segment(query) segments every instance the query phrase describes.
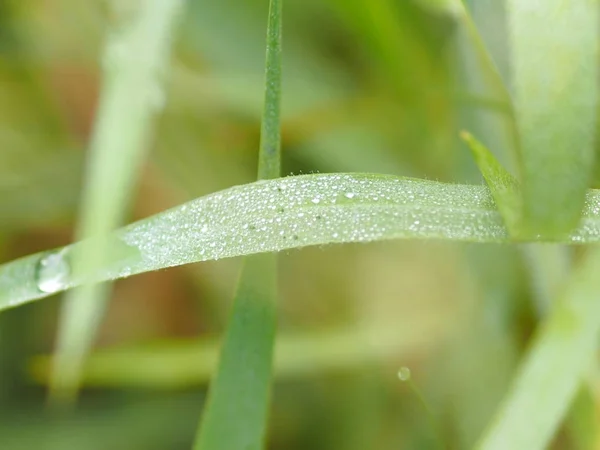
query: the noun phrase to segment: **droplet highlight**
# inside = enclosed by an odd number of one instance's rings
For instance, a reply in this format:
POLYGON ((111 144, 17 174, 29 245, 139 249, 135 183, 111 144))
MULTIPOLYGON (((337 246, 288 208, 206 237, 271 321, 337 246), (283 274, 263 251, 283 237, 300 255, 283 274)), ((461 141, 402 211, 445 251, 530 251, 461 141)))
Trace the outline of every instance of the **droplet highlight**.
POLYGON ((36 270, 36 285, 41 292, 48 293, 54 293, 65 289, 68 285, 71 271, 65 252, 63 251, 47 254, 39 260, 36 270))
POLYGON ((404 382, 409 381, 411 377, 411 372, 409 368, 407 367, 401 367, 398 372, 398 374, 397 374, 399 379, 404 382))

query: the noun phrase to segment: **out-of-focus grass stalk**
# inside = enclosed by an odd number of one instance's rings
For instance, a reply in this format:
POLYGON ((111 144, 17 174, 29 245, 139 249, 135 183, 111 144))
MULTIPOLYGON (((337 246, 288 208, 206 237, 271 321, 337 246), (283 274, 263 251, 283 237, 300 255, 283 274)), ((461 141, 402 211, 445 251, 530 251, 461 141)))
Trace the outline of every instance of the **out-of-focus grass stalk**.
MULTIPOLYGON (((136 0, 129 2, 114 1, 111 5, 114 9, 114 23, 109 31, 103 58, 103 85, 90 147, 81 202, 80 217, 76 232, 76 239, 91 238, 90 243, 73 256, 71 270, 74 274, 85 274, 103 265, 108 258, 108 247, 103 244, 103 237, 122 223, 148 146, 154 115, 161 110, 165 100, 162 84, 169 56, 175 20, 184 0, 136 0)), ((98 285, 87 283, 68 294, 62 311, 58 333, 57 348, 50 388, 50 399, 71 402, 77 393, 82 366, 93 341, 110 293, 110 283, 98 285)))
MULTIPOLYGON (((569 275, 571 262, 568 248, 557 245, 531 244, 522 250, 529 263, 535 299, 541 316, 546 316, 553 305, 552 301, 562 289, 569 275)), ((474 157, 493 195, 499 210, 511 233, 517 231, 518 219, 521 208, 521 190, 518 183, 498 162, 487 148, 468 133, 463 132, 462 136, 471 148, 474 157)), ((586 435, 585 423, 593 419, 593 410, 583 402, 577 402, 574 406, 571 423, 574 432, 579 433, 582 427, 586 435)), ((540 349, 554 346, 559 359, 563 357, 560 345, 567 344, 563 352, 576 353, 574 348, 569 350, 568 342, 561 342, 559 337, 556 343, 552 343, 552 337, 546 337, 543 345, 539 346, 532 357, 540 365, 553 363, 551 359, 543 357, 540 349)), ((520 430, 507 427, 496 440, 512 448, 519 441, 509 441, 513 435, 526 435, 520 430)), ((544 419, 556 426, 561 413, 556 411, 563 405, 550 403, 544 413, 537 414, 544 416, 547 412, 551 413, 544 419)), ((566 390, 566 386, 570 386, 577 377, 552 380, 554 374, 549 369, 546 377, 560 390, 566 390)), ((548 439, 543 430, 540 434, 533 433, 522 439, 530 445, 534 445, 536 449, 544 439, 548 439)), ((506 414, 519 414, 518 407, 513 406, 513 410, 505 413, 502 420, 507 424, 506 414)), ((576 326, 573 335, 574 342, 583 342, 584 336, 577 336, 576 326)), ((587 326, 600 328, 591 321, 587 326)), ((562 314, 559 310, 554 312, 554 316, 562 314)), ((591 303, 584 308, 595 308, 591 303)), ((578 434, 573 437, 585 439, 578 434)), ((518 421, 510 426, 518 426, 518 421)), ((578 300, 565 299, 566 302, 578 300)), ((534 375, 534 381, 540 374, 534 375)), ((583 395, 590 395, 586 390, 583 395)), ((538 369, 541 373, 544 369, 538 369)), ((589 440, 589 436, 584 436, 589 440)))
MULTIPOLYGON (((277 257, 274 253, 247 257, 243 266, 231 317, 227 329, 216 375, 211 384, 207 403, 202 418, 194 448, 198 450, 257 450, 263 447, 267 428, 273 353, 276 329, 277 271, 277 257)), ((265 86, 265 96, 258 164, 258 179, 272 179, 280 176, 281 128, 281 46, 282 0, 271 0, 268 17, 265 86)))
MULTIPOLYGON (((557 238, 569 233, 579 222, 592 167, 594 134, 598 96, 598 38, 599 19, 596 2, 549 0, 508 0, 509 36, 513 53, 513 96, 522 149, 523 175, 523 199, 522 232, 528 237, 557 238)), ((558 299, 542 324, 521 368, 510 393, 497 419, 483 439, 481 449, 517 448, 538 449, 546 447, 557 430, 594 356, 600 331, 599 309, 596 294, 600 286, 594 273, 600 269, 600 252, 592 250, 557 293, 547 293, 558 299)), ((554 286, 539 259, 533 268, 539 279, 545 274, 544 287, 554 286)), ((557 253, 548 262, 561 266, 563 256, 557 253)))
POLYGON ((593 168, 596 113, 599 91, 598 87, 600 44, 598 37, 600 18, 598 11, 598 2, 585 0, 507 0, 510 47, 512 51, 512 93, 520 137, 523 167, 524 231, 529 234, 555 238, 565 235, 578 225, 586 191, 589 185, 593 168))
MULTIPOLYGON (((417 320, 414 327, 404 327, 372 325, 342 327, 320 332, 285 333, 278 335, 274 357, 274 369, 278 377, 285 378, 303 377, 311 374, 354 370, 388 358, 408 359, 430 348, 435 343, 446 338, 449 331, 444 328, 444 320, 439 317, 424 317, 417 320)), ((121 388, 126 387, 154 389, 180 389, 207 384, 217 365, 219 352, 217 339, 203 338, 198 340, 180 341, 163 341, 152 344, 110 348, 94 352, 90 357, 83 374, 83 383, 88 386, 121 388)), ((31 362, 29 370, 34 380, 46 384, 48 379, 49 356, 36 356, 31 362)))
POLYGON ((529 275, 533 293, 533 299, 539 315, 544 316, 551 310, 553 302, 567 280, 571 269, 572 261, 572 253, 570 248, 559 244, 540 244, 536 243, 523 245, 521 250, 529 269, 529 275))
POLYGON ((489 450, 512 448, 541 449, 546 448, 555 433, 594 357, 600 332, 600 304, 596 295, 600 290, 600 279, 597 275, 600 270, 600 250, 594 248, 574 271, 548 318, 544 321, 518 374, 511 392, 497 417, 478 448, 489 450))

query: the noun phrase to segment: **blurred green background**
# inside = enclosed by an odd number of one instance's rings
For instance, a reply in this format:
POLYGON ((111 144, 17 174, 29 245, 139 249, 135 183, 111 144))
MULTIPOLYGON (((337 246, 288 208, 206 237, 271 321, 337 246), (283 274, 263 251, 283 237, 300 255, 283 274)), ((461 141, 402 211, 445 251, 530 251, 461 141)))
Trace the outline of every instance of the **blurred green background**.
MULTIPOLYGON (((454 244, 435 242, 389 242, 305 249, 282 254, 279 314, 279 350, 270 424, 269 449, 427 449, 472 447, 497 408, 546 301, 520 247, 454 244), (412 383, 398 380, 400 367, 411 368, 412 383)), ((285 0, 284 9, 283 174, 347 171, 377 172, 463 183, 483 183, 458 132, 467 128, 491 148, 502 162, 512 168, 512 125, 505 101, 462 16, 433 0, 285 0)), ((190 449, 204 400, 207 384, 238 277, 238 258, 150 273, 117 282, 77 411, 60 414, 45 409, 44 367, 34 358, 53 349, 60 296, 3 313, 0 317, 0 449, 190 449)), ((84 159, 99 90, 101 45, 109 18, 101 1, 51 0, 0 0, 0 261, 69 243, 77 214, 84 159)), ((201 195, 255 180, 262 103, 267 0, 188 0, 168 78, 168 98, 128 217, 132 222, 201 195)), ((501 76, 506 80, 509 60, 502 0, 474 0, 466 3, 501 76)), ((576 448, 582 422, 573 418, 556 438, 555 448, 576 448)))

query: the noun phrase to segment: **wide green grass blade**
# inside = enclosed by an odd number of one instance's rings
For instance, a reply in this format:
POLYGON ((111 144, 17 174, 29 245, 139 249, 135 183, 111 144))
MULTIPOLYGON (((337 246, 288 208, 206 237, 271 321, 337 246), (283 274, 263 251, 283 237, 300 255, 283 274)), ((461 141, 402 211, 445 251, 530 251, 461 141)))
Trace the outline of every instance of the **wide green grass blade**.
MULTIPOLYGON (((277 272, 277 257, 274 253, 249 256, 243 267, 233 307, 232 316, 228 324, 217 372, 210 386, 208 400, 203 413, 194 448, 198 450, 257 450, 263 448, 267 429, 273 354, 276 328, 277 272)), ((281 50, 282 0, 270 0, 268 16, 264 108, 263 112, 258 167, 258 179, 272 179, 280 176, 281 155, 281 50)))
POLYGON ((598 36, 599 27, 598 2, 587 0, 509 0, 507 4, 510 42, 513 55, 513 96, 522 149, 523 169, 524 211, 530 233, 551 237, 567 234, 577 225, 592 171, 594 153, 593 149, 598 95, 598 56, 600 50, 598 36))
POLYGON ((575 270, 549 317, 538 332, 509 396, 498 417, 485 436, 478 448, 486 450, 505 449, 542 449, 548 446, 569 407, 586 372, 592 363, 597 351, 597 343, 600 336, 600 305, 597 294, 600 290, 600 249, 591 249, 586 257, 575 270))
MULTIPOLYGON (((97 117, 92 138, 80 218, 76 234, 78 239, 93 238, 88 245, 72 255, 70 270, 76 273, 84 273, 106 264, 109 249, 104 243, 102 237, 122 223, 145 153, 151 132, 152 119, 164 102, 162 80, 169 53, 173 26, 176 15, 182 5, 182 0, 155 1, 145 0, 124 9, 121 4, 114 3, 116 23, 108 38, 104 56, 104 79, 97 117)), ((96 285, 86 282, 66 297, 58 331, 57 352, 50 389, 51 398, 71 400, 76 396, 82 364, 96 334, 110 291, 110 284, 96 285)))
MULTIPOLYGON (((440 239, 468 242, 511 242, 488 187, 483 186, 446 184, 438 182, 373 174, 314 174, 252 183, 227 189, 192 201, 130 225, 110 234, 106 242, 111 260, 99 270, 75 277, 69 271, 69 257, 82 243, 78 243, 48 252, 33 254, 0 266, 0 310, 12 307, 78 286, 87 277, 100 281, 122 278, 145 272, 196 262, 326 244, 375 241, 393 239, 440 239)), ((588 190, 581 225, 560 243, 600 243, 600 190, 588 190)))

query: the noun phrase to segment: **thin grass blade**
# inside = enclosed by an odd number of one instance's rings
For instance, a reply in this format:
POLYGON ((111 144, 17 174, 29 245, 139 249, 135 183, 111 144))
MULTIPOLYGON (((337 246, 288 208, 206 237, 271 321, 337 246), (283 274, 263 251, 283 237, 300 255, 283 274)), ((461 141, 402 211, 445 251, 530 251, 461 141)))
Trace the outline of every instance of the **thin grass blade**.
MULTIPOLYGON (((257 450, 263 447, 267 429, 273 354, 276 327, 277 273, 277 257, 274 253, 248 256, 243 267, 233 307, 232 315, 227 327, 218 369, 209 389, 208 401, 203 413, 194 448, 198 450, 257 450)), ((282 0, 270 0, 268 16, 265 85, 265 99, 262 123, 258 167, 258 179, 271 179, 280 177, 281 155, 281 52, 282 0)))
MULTIPOLYGON (((116 13, 117 24, 108 37, 104 58, 104 82, 95 126, 92 138, 80 218, 76 234, 78 239, 90 238, 87 244, 72 255, 69 269, 75 273, 84 273, 104 265, 109 258, 103 237, 122 223, 147 147, 153 115, 161 108, 164 98, 161 82, 168 58, 173 27, 176 15, 182 5, 182 0, 155 1, 145 0, 116 13)), ((57 343, 57 351, 50 389, 51 399, 70 401, 76 396, 81 369, 102 317, 110 291, 110 284, 96 285, 86 282, 67 296, 61 315, 57 343)), ((115 3, 114 7, 119 10, 125 7, 115 3)))
POLYGON ((211 382, 208 400, 203 413, 201 424, 194 449, 260 449, 265 438, 272 373, 272 359, 276 320, 276 261, 272 254, 263 254, 249 257, 245 261, 230 321, 229 321, 216 375, 211 382))
POLYGON ((600 48, 598 2, 586 0, 508 0, 507 5, 509 21, 509 35, 513 56, 513 96, 522 149, 523 167, 524 213, 529 233, 552 237, 565 235, 577 226, 590 180, 594 155, 594 138, 598 97, 598 57, 600 48))
POLYGON ((493 196, 499 211, 501 213, 505 223, 512 236, 514 237, 519 235, 519 230, 520 216, 522 209, 521 193, 518 181, 498 162, 494 156, 482 143, 477 140, 469 133, 464 132, 460 135, 468 144, 475 160, 493 196))
POLYGON ((486 102, 479 102, 478 98, 468 95, 465 100, 475 102, 474 105, 484 107, 486 111, 467 109, 463 114, 467 120, 467 127, 487 143, 494 146, 494 154, 501 163, 520 178, 520 154, 511 98, 498 65, 490 52, 487 48, 483 38, 479 32, 472 15, 462 0, 454 0, 452 3, 457 12, 457 17, 459 26, 456 42, 463 68, 458 75, 458 80, 462 88, 486 98, 486 102))

